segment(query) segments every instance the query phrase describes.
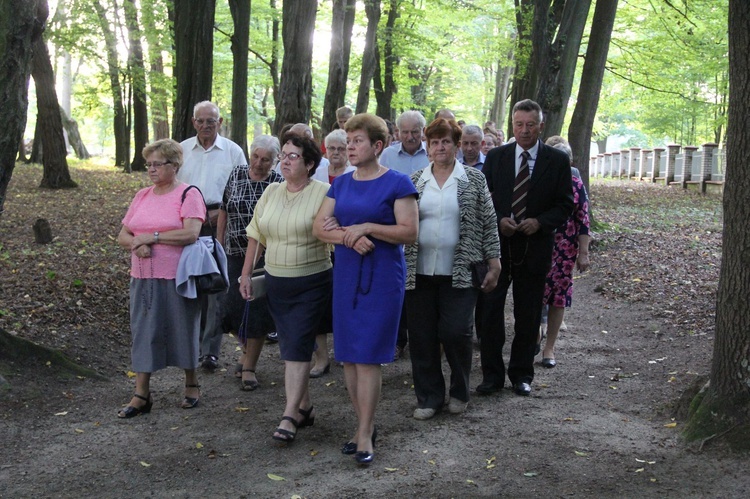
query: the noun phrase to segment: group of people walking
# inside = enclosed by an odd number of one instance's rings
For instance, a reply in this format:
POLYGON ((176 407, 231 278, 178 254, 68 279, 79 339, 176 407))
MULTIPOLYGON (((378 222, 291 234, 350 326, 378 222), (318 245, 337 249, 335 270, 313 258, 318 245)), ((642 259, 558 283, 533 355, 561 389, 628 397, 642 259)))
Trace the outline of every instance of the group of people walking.
MULTIPOLYGON (((505 333, 503 313, 507 291, 513 282, 515 334, 507 373, 516 394, 529 395, 534 372, 533 363, 544 301, 551 303, 550 325, 561 302, 555 296, 570 293, 562 274, 545 295, 545 283, 553 257, 555 231, 566 224, 575 206, 569 155, 539 142, 544 120, 538 104, 528 100, 517 103, 513 110, 514 144, 494 148, 484 157, 471 134, 483 133, 477 126, 464 133, 452 115, 439 115, 427 126, 421 114, 408 110, 396 122, 403 140, 388 147, 393 137, 385 120, 371 114, 348 115, 324 141, 328 162, 306 125, 291 127, 281 138, 258 136, 250 146, 250 166, 234 157, 233 143, 217 135, 221 120, 217 106, 205 101, 195 106, 193 122, 198 136, 180 144, 166 138, 149 145, 143 151, 153 185, 138 192, 124 218, 118 242, 132 253, 130 298, 133 370, 137 372, 135 395, 117 416, 130 419, 152 409, 150 374, 169 365, 185 369, 185 395, 180 407, 193 409, 201 400, 196 367, 216 368, 219 355, 215 339, 232 330, 239 333, 243 351, 235 371, 243 390, 258 389, 257 364, 267 334, 275 329, 284 366, 286 404, 272 439, 291 444, 300 428, 314 425, 316 414, 309 388, 309 378, 328 369, 325 334, 333 330, 335 360, 343 364, 346 387, 358 422, 353 435, 340 449, 364 466, 372 462, 377 434, 375 415, 382 384, 381 366, 393 361, 400 329, 407 329, 417 405, 413 417, 427 420, 446 407, 450 414, 464 413, 469 401, 474 322, 481 347, 483 381, 475 390, 482 396, 502 389, 506 371, 502 356, 505 333), (214 214, 217 240, 226 249, 230 286, 229 293, 194 299, 177 294, 174 281, 182 247, 193 244, 201 232, 211 231, 214 214), (265 296, 259 297, 251 280, 259 267, 265 270, 265 296), (442 365, 443 353, 450 367, 447 405, 442 365), (186 157, 191 158, 193 176, 181 177, 186 157), (462 162, 462 143, 471 139, 472 149, 466 149, 467 162, 462 162), (222 187, 214 178, 217 172, 226 172, 222 187), (201 183, 204 198, 188 185, 201 183)), ((549 336, 544 355, 554 356, 549 336)), ((587 214, 577 217, 579 225, 588 223, 587 214)))

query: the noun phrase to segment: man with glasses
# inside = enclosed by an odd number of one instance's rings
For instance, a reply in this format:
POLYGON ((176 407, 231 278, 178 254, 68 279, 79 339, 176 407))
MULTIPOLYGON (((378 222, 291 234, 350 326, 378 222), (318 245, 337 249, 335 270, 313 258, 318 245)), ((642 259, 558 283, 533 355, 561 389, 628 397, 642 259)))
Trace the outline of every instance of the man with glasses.
MULTIPOLYGON (((195 105, 192 120, 197 135, 182 142, 184 162, 178 173, 177 178, 186 183, 197 186, 202 192, 207 206, 211 229, 206 224, 201 233, 207 235, 210 229, 215 236, 219 210, 225 186, 234 167, 240 165, 246 165, 247 161, 242 150, 236 143, 218 134, 223 120, 216 105, 208 101, 202 101, 195 105)), ((220 366, 218 361, 221 345, 221 340, 224 333, 218 295, 212 294, 207 297, 202 305, 200 362, 204 368, 212 370, 220 366)))

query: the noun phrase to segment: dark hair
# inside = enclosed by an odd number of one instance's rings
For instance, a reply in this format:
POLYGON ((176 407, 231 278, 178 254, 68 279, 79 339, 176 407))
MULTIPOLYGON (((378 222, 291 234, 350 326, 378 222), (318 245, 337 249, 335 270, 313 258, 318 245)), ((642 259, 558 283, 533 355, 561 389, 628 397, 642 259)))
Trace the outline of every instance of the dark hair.
POLYGON ((287 133, 284 144, 289 143, 302 149, 302 158, 305 164, 312 162, 313 164, 313 168, 308 170, 308 177, 311 177, 320 163, 322 156, 321 150, 315 141, 309 138, 287 133))
POLYGON ((541 106, 536 102, 530 99, 525 99, 517 102, 513 107, 512 114, 515 114, 516 111, 531 112, 536 111, 538 114, 540 124, 543 120, 543 115, 541 106))
POLYGON ((425 128, 425 135, 428 141, 434 138, 440 138, 446 136, 450 136, 454 143, 454 144, 458 145, 460 142, 462 131, 455 120, 448 120, 444 118, 437 118, 425 128))

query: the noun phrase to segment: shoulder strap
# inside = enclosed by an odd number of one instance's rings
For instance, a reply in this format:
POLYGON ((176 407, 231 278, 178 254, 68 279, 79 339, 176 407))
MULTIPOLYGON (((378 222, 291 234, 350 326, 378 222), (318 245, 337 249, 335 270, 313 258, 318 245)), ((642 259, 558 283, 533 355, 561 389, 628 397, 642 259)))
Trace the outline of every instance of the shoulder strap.
MULTIPOLYGON (((193 189, 197 190, 200 194, 203 199, 202 191, 201 193, 200 189, 197 186, 193 185, 189 185, 183 192, 181 198, 181 204, 185 202, 184 201, 186 197, 187 192, 191 189, 193 189)), ((205 203, 205 198, 204 200, 204 205, 205 203)))

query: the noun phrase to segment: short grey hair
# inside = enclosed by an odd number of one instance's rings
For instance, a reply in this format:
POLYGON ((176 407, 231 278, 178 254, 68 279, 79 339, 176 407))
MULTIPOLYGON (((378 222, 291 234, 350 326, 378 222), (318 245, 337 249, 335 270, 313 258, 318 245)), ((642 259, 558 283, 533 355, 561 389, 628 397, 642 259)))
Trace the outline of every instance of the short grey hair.
POLYGON ((426 125, 426 119, 419 111, 411 110, 402 113, 396 120, 396 124, 400 131, 402 127, 402 123, 404 119, 418 122, 421 129, 424 129, 426 125))
POLYGON ((327 149, 329 147, 330 143, 335 142, 343 143, 345 146, 347 143, 347 135, 345 131, 341 129, 334 130, 325 137, 324 142, 327 149))
POLYGON ((209 107, 216 112, 217 117, 220 117, 220 113, 219 109, 217 105, 211 102, 206 100, 207 101, 202 101, 195 104, 193 111, 193 117, 195 117, 197 110, 204 107, 209 107))
POLYGON ((465 125, 462 130, 462 135, 477 135, 480 137, 480 141, 484 139, 484 134, 481 128, 477 125, 465 125))
POLYGON ((277 157, 281 151, 280 143, 277 137, 268 135, 260 135, 255 137, 250 146, 250 154, 252 155, 254 151, 258 148, 269 150, 272 156, 272 163, 275 165, 277 161, 277 157))
POLYGON ((568 143, 564 142, 559 142, 551 146, 554 147, 552 148, 558 149, 566 153, 572 162, 573 156, 572 150, 568 143))

